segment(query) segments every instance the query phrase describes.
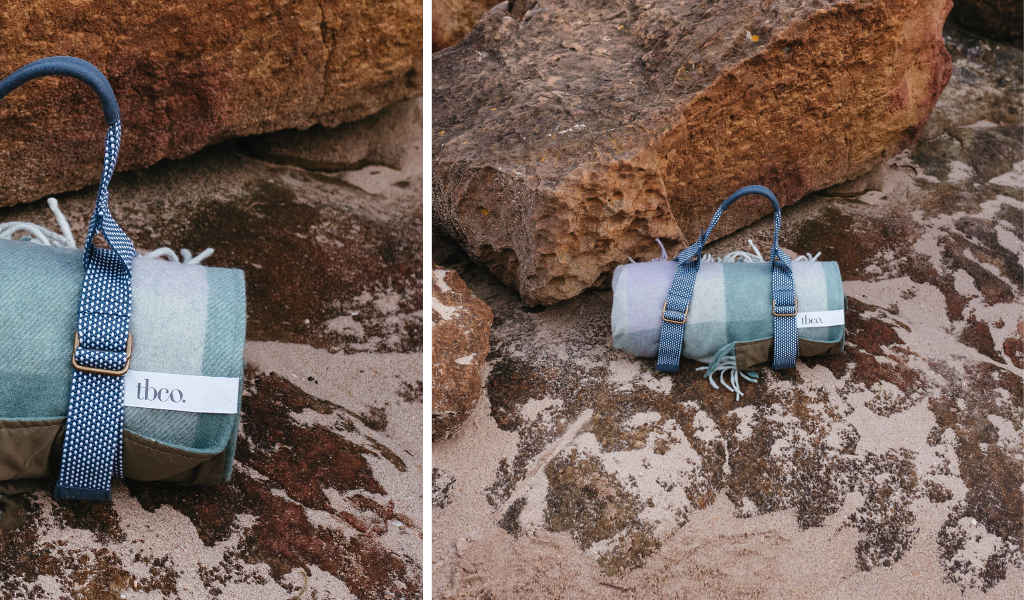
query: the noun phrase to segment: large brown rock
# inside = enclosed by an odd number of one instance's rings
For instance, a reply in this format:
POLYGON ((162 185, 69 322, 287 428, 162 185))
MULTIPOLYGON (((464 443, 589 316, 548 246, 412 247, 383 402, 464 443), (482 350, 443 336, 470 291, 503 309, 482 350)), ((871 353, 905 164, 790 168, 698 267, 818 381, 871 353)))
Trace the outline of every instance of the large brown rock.
POLYGON ((1000 40, 1017 41, 1021 40, 1024 35, 1024 4, 1019 0, 955 0, 950 16, 958 23, 971 31, 987 37, 1000 40))
POLYGON ((454 270, 444 269, 435 265, 433 271, 432 294, 432 439, 448 439, 454 435, 469 416, 480 396, 482 385, 482 370, 490 349, 489 340, 493 316, 489 307, 470 290, 454 270))
MULTIPOLYGON (((861 174, 910 145, 918 135, 951 73, 950 57, 943 45, 942 28, 950 0, 874 0, 855 2, 742 1, 700 2, 568 2, 564 0, 529 0, 491 9, 466 40, 434 56, 433 195, 435 223, 531 304, 550 304, 607 282, 616 264, 657 254, 656 236, 676 250, 696 238, 722 199, 742 185, 758 183, 772 188, 784 204, 861 174)), ((729 212, 714 231, 717 238, 752 222, 770 210, 766 200, 746 200, 729 212)))
POLYGON ((470 32, 478 20, 492 7, 498 3, 494 0, 435 0, 432 4, 432 48, 435 53, 457 43, 470 32))
MULTIPOLYGON (((320 124, 330 127, 370 115, 397 101, 421 94, 422 5, 417 0, 390 0, 375 3, 299 0, 285 3, 266 0, 215 0, 197 4, 148 2, 127 4, 101 0, 10 3, 4 8, 0 42, 0 74, 5 75, 33 60, 50 55, 72 55, 92 61, 109 77, 121 107, 125 135, 119 165, 122 170, 145 167, 165 158, 182 158, 207 145, 233 137, 320 124)), ((85 85, 68 79, 49 78, 29 83, 0 102, 0 206, 13 204, 98 182, 105 129, 98 101, 85 85)))

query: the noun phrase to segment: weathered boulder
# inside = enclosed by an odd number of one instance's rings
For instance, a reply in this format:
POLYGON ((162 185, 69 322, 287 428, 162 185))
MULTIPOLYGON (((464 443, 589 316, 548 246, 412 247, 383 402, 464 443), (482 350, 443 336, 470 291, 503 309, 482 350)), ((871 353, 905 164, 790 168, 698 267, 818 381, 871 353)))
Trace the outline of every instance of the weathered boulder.
POLYGON ((450 439, 469 416, 480 396, 482 385, 482 369, 490 349, 489 340, 493 315, 487 304, 473 294, 455 271, 435 266, 433 272, 432 351, 432 435, 434 439, 450 439))
MULTIPOLYGON (((73 55, 94 62, 109 78, 121 105, 124 135, 119 164, 121 170, 144 168, 164 158, 180 158, 227 138, 320 124, 330 127, 367 116, 397 101, 421 95, 422 6, 417 0, 392 0, 369 4, 334 1, 297 0, 285 3, 262 0, 215 0, 198 4, 148 2, 128 5, 103 0, 14 3, 6 7, 0 37, 0 74, 5 75, 35 59, 51 55, 73 55)), ((48 78, 29 83, 0 102, 0 173, 0 206, 33 200, 45 194, 77 189, 98 181, 105 129, 98 101, 85 85, 68 79, 48 78)))
MULTIPOLYGON (((857 2, 752 2, 725 0, 716 3, 531 0, 494 7, 459 45, 434 55, 433 198, 435 224, 531 304, 551 304, 607 282, 616 264, 657 254, 656 236, 675 249, 695 239, 723 198, 742 185, 760 183, 773 189, 784 204, 791 204, 806 194, 855 177, 912 144, 951 75, 950 57, 943 45, 942 28, 950 0, 872 0, 857 2)), ((751 223, 771 209, 765 200, 746 200, 728 212, 715 231, 716 238, 751 223)))
POLYGON ((465 35, 469 33, 480 18, 491 8, 498 3, 494 0, 438 0, 432 3, 432 48, 434 53, 458 43, 465 35))
POLYGON ((956 0, 950 15, 956 22, 971 31, 990 38, 1009 41, 1020 40, 1024 34, 1024 4, 1018 0, 956 0))

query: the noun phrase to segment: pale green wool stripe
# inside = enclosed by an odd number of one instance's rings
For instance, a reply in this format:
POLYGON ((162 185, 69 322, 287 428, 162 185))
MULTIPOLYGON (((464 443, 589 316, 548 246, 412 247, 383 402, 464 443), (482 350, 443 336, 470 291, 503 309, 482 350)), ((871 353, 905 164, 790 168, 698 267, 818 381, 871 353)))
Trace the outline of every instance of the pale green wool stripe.
POLYGON ((687 320, 683 353, 685 357, 698 360, 712 357, 721 345, 719 341, 727 335, 729 291, 723 263, 704 263, 694 284, 693 297, 701 300, 691 302, 687 320))
MULTIPOLYGON (((826 264, 834 265, 834 263, 814 262, 800 262, 793 263, 794 285, 800 312, 814 312, 832 310, 829 303, 828 282, 826 275, 826 264)), ((799 330, 799 337, 803 339, 823 342, 832 341, 836 334, 831 328, 804 328, 799 330)))
POLYGON ((37 420, 64 418, 67 414, 72 373, 70 362, 74 332, 77 326, 77 308, 84 275, 81 250, 42 247, 35 244, 0 240, 0 327, 0 419, 37 420))
MULTIPOLYGON (((772 337, 774 332, 774 326, 771 317, 772 306, 771 285, 771 271, 769 263, 736 262, 723 264, 728 265, 726 279, 728 337, 719 339, 714 350, 716 352, 729 342, 757 340, 772 337)), ((695 296, 693 302, 703 301, 695 296)), ((684 340, 689 341, 688 334, 684 340)), ((689 354, 683 354, 693 359, 689 354)))
MULTIPOLYGON (((182 265, 161 260, 137 260, 133 272, 133 310, 131 326, 137 357, 133 359, 132 368, 141 371, 195 375, 203 375, 202 371, 209 291, 207 283, 206 268, 198 265, 182 265)), ((213 446, 215 441, 199 433, 201 415, 193 413, 172 414, 164 410, 136 407, 125 407, 125 427, 129 430, 180 447, 186 447, 198 441, 205 446, 213 446)), ((134 390, 126 390, 126 394, 132 394, 134 390)))

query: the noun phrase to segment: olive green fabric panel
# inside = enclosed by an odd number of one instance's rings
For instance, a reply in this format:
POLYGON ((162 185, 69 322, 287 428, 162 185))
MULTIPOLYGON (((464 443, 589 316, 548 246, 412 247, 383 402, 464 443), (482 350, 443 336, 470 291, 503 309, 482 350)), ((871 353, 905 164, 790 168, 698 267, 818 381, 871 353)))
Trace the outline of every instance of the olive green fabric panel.
POLYGON ((144 482, 158 481, 176 483, 183 486, 200 485, 213 486, 221 482, 225 459, 225 452, 214 454, 200 454, 169 447, 126 431, 124 437, 124 470, 126 478, 144 482))
POLYGON ((24 479, 22 480, 0 482, 0 530, 8 530, 17 528, 25 522, 25 514, 27 506, 27 499, 23 493, 40 489, 44 489, 53 485, 53 480, 45 479, 24 479))
MULTIPOLYGON (((223 482, 228 458, 228 450, 212 454, 194 453, 167 446, 127 431, 124 434, 124 470, 126 478, 146 482, 159 481, 188 486, 195 485, 214 486, 223 482)), ((58 476, 63 445, 65 425, 64 420, 57 421, 0 421, 0 482, 34 479, 53 480, 58 476)))
MULTIPOLYGON (((734 347, 737 369, 746 370, 762 363, 768 362, 773 357, 773 337, 763 339, 743 342, 737 342, 734 347)), ((844 340, 827 342, 799 339, 799 356, 803 358, 815 356, 837 355, 842 353, 844 340)))
POLYGON ((799 344, 800 356, 804 357, 837 355, 842 354, 845 337, 844 335, 844 339, 837 342, 823 342, 800 339, 799 344))
POLYGON ((768 361, 772 356, 773 336, 765 339, 742 342, 735 343, 735 352, 737 368, 741 370, 747 370, 758 364, 768 361))
MULTIPOLYGON (((19 526, 23 521, 21 515, 25 503, 18 495, 28 491, 51 488, 58 475, 65 434, 65 419, 31 421, 0 421, 0 529, 8 529, 19 526)), ((173 483, 184 486, 201 485, 212 486, 221 483, 227 460, 227 450, 212 454, 196 453, 177 449, 126 431, 124 435, 124 468, 126 478, 146 482, 156 481, 173 483)))
MULTIPOLYGON (((221 471, 224 466, 226 452, 212 453, 196 453, 174 448, 126 431, 124 435, 124 466, 126 478, 141 481, 162 481, 190 485, 215 485, 221 482, 221 471)), ((0 421, 0 481, 40 478, 54 479, 58 476, 65 431, 65 419, 40 421, 0 421)))
POLYGON ((59 472, 60 457, 63 445, 65 423, 64 419, 34 421, 0 421, 0 481, 4 481, 39 478, 55 478, 59 472))

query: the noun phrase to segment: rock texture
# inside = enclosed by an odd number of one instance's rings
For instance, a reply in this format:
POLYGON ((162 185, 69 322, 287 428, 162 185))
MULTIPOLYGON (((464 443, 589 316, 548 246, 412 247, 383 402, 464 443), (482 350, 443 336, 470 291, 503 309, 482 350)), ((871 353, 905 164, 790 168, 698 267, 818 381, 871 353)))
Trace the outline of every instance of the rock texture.
POLYGON ((432 3, 432 51, 436 52, 456 44, 469 33, 480 18, 498 2, 494 0, 438 0, 432 3))
MULTIPOLYGON (((72 55, 94 62, 109 78, 121 105, 124 139, 119 164, 121 170, 144 168, 164 158, 180 159, 210 144, 235 137, 320 124, 330 127, 374 114, 386 106, 422 94, 422 4, 416 1, 394 0, 365 4, 339 0, 278 2, 267 0, 215 1, 196 4, 148 2, 127 5, 106 0, 13 3, 5 8, 0 38, 0 74, 5 75, 35 59, 53 55, 72 55)), ((65 78, 49 78, 29 83, 0 103, 0 173, 0 205, 14 204, 98 182, 105 129, 98 101, 85 85, 65 78)))
POLYGON ((950 15, 957 22, 971 31, 984 36, 999 40, 1016 41, 1018 46, 1024 34, 1024 4, 1016 0, 956 0, 950 15))
MULTIPOLYGON (((845 353, 799 361, 797 369, 778 372, 759 366, 760 382, 742 384, 743 397, 709 386, 692 361, 675 374, 656 373, 653 359, 636 359, 613 349, 609 336, 611 291, 592 291, 553 306, 531 308, 465 254, 434 252, 445 267, 455 268, 496 314, 484 396, 460 437, 434 447, 434 597, 627 598, 1017 598, 1024 596, 1024 151, 1024 119, 1007 117, 1006 105, 1021 105, 1022 52, 1010 46, 979 40, 953 29, 946 43, 953 57, 953 83, 938 101, 943 128, 854 185, 805 198, 785 211, 781 245, 794 253, 817 252, 839 263, 849 304, 845 353)), ((717 254, 771 244, 771 220, 767 218, 716 242, 709 250, 717 254)))
MULTIPOLYGON (((400 171, 379 165, 351 172, 318 172, 256 159, 233 144, 214 146, 181 161, 165 161, 144 171, 116 174, 110 191, 113 215, 142 251, 162 247, 216 250, 205 264, 245 269, 249 305, 243 409, 236 467, 231 483, 215 488, 183 488, 167 484, 115 483, 112 504, 55 502, 47 491, 28 496, 27 523, 16 531, 0 531, 0 597, 107 600, 155 598, 306 599, 371 599, 422 598, 422 209, 421 123, 412 122, 400 171)), ((80 245, 95 197, 89 190, 58 197, 80 245)), ((0 209, 0 221, 20 220, 56 227, 45 202, 0 209)), ((415 106, 402 109, 415 116, 415 106)))
MULTIPOLYGON (((723 198, 742 185, 760 183, 772 188, 787 205, 805 195, 864 173, 914 142, 949 78, 950 60, 940 35, 950 0, 800 1, 751 2, 730 0, 708 4, 680 0, 642 3, 551 0, 526 0, 495 7, 463 42, 434 56, 433 195, 435 224, 531 304, 550 304, 608 282, 616 264, 652 255, 656 236, 674 250, 695 239, 723 198)), ((749 200, 729 211, 714 233, 723 236, 769 212, 766 201, 749 200)))
POLYGON ((454 270, 434 266, 432 286, 432 435, 435 440, 451 438, 471 414, 481 394, 483 367, 490 349, 489 339, 493 316, 487 305, 472 293, 454 270))

